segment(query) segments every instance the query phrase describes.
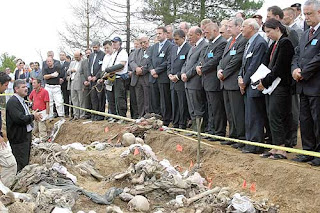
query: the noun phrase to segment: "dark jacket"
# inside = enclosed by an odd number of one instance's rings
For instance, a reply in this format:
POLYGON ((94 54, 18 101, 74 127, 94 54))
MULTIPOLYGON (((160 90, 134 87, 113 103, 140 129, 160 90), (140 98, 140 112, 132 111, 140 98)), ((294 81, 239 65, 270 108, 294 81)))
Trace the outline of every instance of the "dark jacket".
POLYGON ((179 79, 176 83, 172 82, 170 84, 170 88, 173 89, 180 91, 184 91, 185 90, 185 86, 183 81, 181 79, 181 70, 187 58, 188 53, 191 47, 191 45, 187 42, 186 42, 180 51, 178 55, 177 54, 178 46, 174 45, 171 51, 171 55, 168 62, 168 68, 167 75, 171 74, 173 75, 177 75, 179 79))
POLYGON ((316 32, 315 31, 311 40, 308 39, 309 30, 306 30, 303 34, 298 45, 295 50, 295 54, 292 61, 291 72, 297 68, 301 68, 301 74, 304 80, 297 82, 297 87, 296 89, 299 94, 303 93, 310 96, 320 96, 320 40, 320 28, 318 28, 316 32))
POLYGON ((294 54, 294 48, 291 41, 290 41, 288 37, 286 37, 282 36, 279 40, 275 50, 274 51, 271 61, 270 60, 270 56, 273 48, 276 42, 275 42, 270 46, 265 58, 264 65, 266 65, 271 71, 263 80, 262 78, 262 83, 265 88, 267 88, 272 85, 273 81, 278 77, 282 79, 281 80, 278 86, 278 87, 282 86, 287 87, 290 89, 292 77, 291 74, 291 66, 292 58, 294 54))
POLYGON ((27 124, 31 124, 34 120, 34 116, 32 115, 25 115, 25 110, 16 96, 12 96, 7 103, 6 108, 6 121, 7 137, 10 143, 16 144, 26 142, 27 134, 27 127, 26 129, 27 124))

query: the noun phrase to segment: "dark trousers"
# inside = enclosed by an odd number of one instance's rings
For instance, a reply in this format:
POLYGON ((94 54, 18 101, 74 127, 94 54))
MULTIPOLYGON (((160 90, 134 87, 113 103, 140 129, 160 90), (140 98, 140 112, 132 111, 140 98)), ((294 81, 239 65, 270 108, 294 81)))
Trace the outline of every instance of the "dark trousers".
POLYGON ((198 117, 203 117, 205 113, 205 93, 201 90, 186 89, 187 100, 189 112, 190 115, 192 120, 195 120, 197 116, 198 117))
POLYGON ((116 110, 115 101, 114 90, 114 86, 111 91, 107 90, 106 91, 108 103, 108 112, 109 114, 113 114, 115 115, 117 114, 116 110))
POLYGON ((126 117, 127 111, 127 104, 125 82, 122 78, 116 78, 116 81, 115 79, 113 87, 114 91, 115 103, 117 114, 121 116, 126 117))
POLYGON ((209 124, 213 124, 213 129, 208 125, 209 128, 208 131, 211 134, 215 134, 219 136, 225 136, 226 134, 226 127, 227 121, 226 114, 224 106, 223 93, 222 91, 206 91, 206 95, 208 103, 208 122, 209 124))
POLYGON ((135 87, 134 86, 136 95, 139 117, 143 117, 145 114, 150 112, 150 108, 149 93, 150 87, 142 82, 143 78, 139 78, 137 83, 135 87))
POLYGON ((320 96, 308 96, 304 94, 300 94, 300 126, 301 130, 302 146, 304 150, 320 152, 320 96))
POLYGON ((239 91, 224 90, 223 92, 224 100, 224 104, 226 112, 228 122, 229 122, 229 138, 245 139, 245 113, 244 98, 239 91))
MULTIPOLYGON (((90 94, 91 98, 92 109, 96 111, 105 112, 105 104, 106 100, 105 93, 105 89, 104 84, 100 84, 95 84, 97 85, 96 88, 93 88, 90 94)), ((103 120, 104 118, 103 116, 97 115, 92 115, 92 119, 95 120, 103 120)))
POLYGON ((290 124, 291 100, 291 96, 290 92, 288 88, 287 89, 279 86, 271 95, 266 95, 266 109, 268 113, 268 117, 269 123, 272 139, 272 144, 275 145, 282 145, 286 144, 286 137, 289 131, 290 124))
POLYGON ((137 102, 136 94, 135 91, 135 87, 134 87, 130 85, 129 87, 130 95, 130 112, 131 118, 136 119, 139 117, 137 102))
POLYGON ((286 139, 286 146, 289 147, 293 147, 297 145, 297 134, 299 122, 299 118, 300 102, 299 96, 298 94, 295 94, 291 95, 291 106, 292 106, 289 118, 291 119, 289 125, 290 128, 289 129, 286 139))
MULTIPOLYGON (((265 98, 264 96, 260 97, 251 97, 245 96, 245 122, 246 140, 263 143, 264 141, 264 129, 266 110, 265 102, 265 98)), ((246 145, 244 149, 245 149, 252 152, 258 152, 264 149, 257 147, 249 145, 246 145)))
POLYGON ((172 113, 171 94, 170 89, 170 84, 168 83, 159 83, 158 86, 159 86, 160 100, 160 109, 163 120, 163 124, 168 127, 171 121, 172 113))
POLYGON ((186 128, 187 120, 189 116, 187 100, 186 94, 185 90, 177 90, 173 89, 171 90, 172 108, 172 122, 174 127, 178 127, 184 129, 186 128))
MULTIPOLYGON (((87 87, 86 86, 83 92, 84 94, 83 93, 85 107, 86 109, 90 109, 90 110, 92 109, 91 100, 91 96, 89 92, 90 92, 90 89, 87 87)), ((86 112, 85 111, 86 116, 90 116, 91 114, 92 113, 86 112)))
POLYGON ((160 107, 160 94, 159 89, 157 81, 156 83, 150 83, 150 92, 151 90, 150 94, 151 108, 151 112, 152 112, 159 115, 161 114, 160 107))
MULTIPOLYGON (((61 86, 62 94, 63 95, 64 103, 69 104, 70 104, 70 91, 69 89, 68 91, 66 86, 61 86)), ((67 115, 68 117, 69 113, 69 106, 64 105, 64 109, 65 115, 67 115)))
POLYGON ((27 135, 26 141, 22 143, 10 143, 10 144, 12 151, 17 163, 17 172, 21 171, 23 168, 29 164, 30 155, 31 143, 31 133, 30 131, 27 135))

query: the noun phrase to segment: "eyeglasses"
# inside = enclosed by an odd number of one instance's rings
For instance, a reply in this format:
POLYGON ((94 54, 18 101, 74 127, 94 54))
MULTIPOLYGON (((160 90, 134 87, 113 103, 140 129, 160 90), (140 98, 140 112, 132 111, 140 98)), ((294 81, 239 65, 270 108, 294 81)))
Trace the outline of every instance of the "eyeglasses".
POLYGON ((220 34, 224 34, 226 32, 220 32, 220 34))

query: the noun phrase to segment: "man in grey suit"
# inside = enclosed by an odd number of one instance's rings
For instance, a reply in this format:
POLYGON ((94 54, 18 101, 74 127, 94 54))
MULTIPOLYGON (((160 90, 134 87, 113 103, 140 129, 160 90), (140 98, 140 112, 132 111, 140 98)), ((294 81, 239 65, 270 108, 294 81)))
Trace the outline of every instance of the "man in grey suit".
POLYGON ((151 90, 151 102, 154 112, 158 114, 158 110, 160 105, 160 112, 163 118, 163 123, 166 127, 170 124, 172 113, 171 104, 170 85, 170 81, 167 75, 167 66, 168 58, 170 57, 171 49, 173 45, 170 41, 168 41, 166 37, 167 31, 166 27, 158 27, 156 31, 157 33, 157 38, 159 42, 154 45, 150 52, 149 71, 151 75, 149 79, 151 90))
MULTIPOLYGON (((242 36, 241 31, 243 20, 242 18, 231 18, 228 23, 228 32, 232 35, 232 39, 228 43, 225 48, 223 55, 218 67, 218 71, 217 75, 221 82, 221 88, 223 89, 224 103, 229 124, 229 137, 239 139, 245 139, 245 124, 244 116, 245 118, 244 99, 242 95, 241 95, 239 87, 237 83, 238 74, 241 67, 243 54, 244 52, 245 46, 248 40, 242 36)), ((238 143, 233 145, 234 148, 237 148, 242 145, 238 143)), ((222 143, 229 145, 233 143, 227 141, 222 143)))
POLYGON ((284 13, 283 20, 283 24, 284 24, 293 30, 297 32, 299 39, 299 41, 303 33, 303 30, 294 22, 295 20, 295 12, 293 8, 289 7, 284 9, 283 10, 283 15, 284 13))
MULTIPOLYGON (((74 54, 74 58, 75 60, 71 62, 68 71, 67 69, 67 73, 70 77, 69 81, 68 82, 70 87, 71 93, 71 98, 73 105, 78 107, 85 108, 83 94, 84 96, 84 84, 83 84, 85 80, 84 76, 85 75, 80 73, 82 63, 82 59, 81 52, 77 50, 74 54)), ((79 118, 83 119, 85 116, 85 111, 74 108, 74 115, 73 120, 78 120, 79 118)))
POLYGON ((172 48, 170 57, 168 63, 168 76, 171 81, 170 87, 171 91, 172 104, 173 114, 172 122, 174 128, 178 128, 185 129, 187 124, 187 120, 189 116, 187 101, 184 82, 181 79, 181 70, 186 60, 189 51, 191 46, 186 40, 186 36, 183 30, 177 30, 173 32, 174 41, 176 45, 172 48))
MULTIPOLYGON (((302 145, 303 149, 309 151, 320 152, 320 83, 319 85, 320 79, 320 56, 319 52, 320 48, 320 3, 318 0, 307 0, 304 4, 303 11, 305 15, 306 22, 310 28, 304 32, 301 38, 299 46, 296 49, 296 53, 293 58, 291 70, 292 70, 292 76, 297 82, 297 91, 300 95, 300 121, 302 145)), ((300 162, 307 162, 314 166, 320 166, 320 158, 315 158, 303 155, 299 155, 292 160, 300 162)))
POLYGON ((196 67, 198 63, 200 56, 202 50, 207 47, 208 44, 202 36, 202 32, 201 28, 195 26, 190 28, 188 35, 189 42, 192 46, 188 53, 186 61, 181 71, 181 79, 185 84, 189 112, 192 120, 193 125, 193 129, 196 130, 196 124, 195 122, 197 117, 203 117, 205 113, 205 94, 203 89, 202 84, 201 76, 198 75, 196 71, 196 67))
POLYGON ((220 87, 220 81, 217 76, 217 67, 222 57, 227 42, 225 38, 221 36, 218 25, 215 23, 210 23, 205 25, 204 32, 205 36, 209 41, 209 45, 201 51, 201 55, 199 59, 199 64, 196 68, 197 74, 202 77, 202 85, 205 91, 208 104, 208 134, 215 134, 219 136, 225 136, 226 132, 226 126, 227 122, 223 99, 223 95, 222 91, 220 87))
MULTIPOLYGON (((80 74, 84 76, 85 81, 83 82, 84 88, 83 95, 84 101, 84 105, 86 109, 92 109, 91 101, 90 90, 89 88, 90 84, 86 79, 88 79, 89 75, 89 57, 92 51, 90 50, 92 49, 86 49, 85 52, 85 56, 86 56, 82 61, 80 70, 80 74)), ((91 117, 91 113, 87 112, 85 112, 85 117, 86 119, 90 119, 91 117)))
MULTIPOLYGON (((251 84, 252 83, 250 78, 256 71, 263 61, 267 51, 268 46, 265 40, 258 34, 259 26, 255 19, 251 18, 244 21, 242 25, 242 34, 245 38, 249 39, 246 45, 242 61, 242 66, 239 73, 238 82, 240 89, 242 94, 246 95, 245 102, 245 122, 246 140, 263 143, 264 141, 264 131, 266 111, 265 98, 261 91, 256 89, 252 89, 251 84)), ((245 145, 245 146, 242 150, 243 153, 261 153, 264 151, 262 148, 249 145, 245 145)))
POLYGON ((150 112, 149 109, 149 89, 150 91, 149 82, 149 73, 147 65, 148 57, 149 41, 148 37, 144 36, 146 37, 141 37, 140 40, 141 48, 134 51, 132 57, 129 57, 129 65, 132 71, 131 80, 131 81, 130 85, 135 88, 136 100, 137 98, 138 113, 140 118, 144 116, 145 114, 150 112))

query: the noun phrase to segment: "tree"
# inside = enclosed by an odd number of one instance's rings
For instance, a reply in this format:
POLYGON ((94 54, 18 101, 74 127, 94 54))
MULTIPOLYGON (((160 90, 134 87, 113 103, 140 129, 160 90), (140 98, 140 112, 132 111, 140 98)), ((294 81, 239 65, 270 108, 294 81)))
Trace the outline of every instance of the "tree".
POLYGON ((254 13, 258 9, 262 6, 264 0, 228 0, 230 1, 222 0, 144 0, 144 5, 142 11, 141 11, 144 19, 151 21, 159 22, 165 24, 165 25, 183 20, 189 22, 193 24, 199 24, 200 21, 205 18, 209 18, 216 21, 220 21, 225 18, 232 16, 236 12, 240 10, 245 12, 248 16, 254 13))
POLYGON ((65 23, 65 32, 59 31, 58 33, 63 44, 72 49, 79 48, 85 49, 90 47, 90 43, 94 40, 102 41, 110 36, 113 32, 110 28, 108 24, 103 17, 104 17, 103 10, 106 6, 105 4, 105 0, 79 0, 78 4, 73 4, 76 6, 71 6, 72 11, 74 20, 69 23, 65 23))
POLYGON ((12 72, 15 69, 16 65, 15 61, 16 57, 12 55, 11 57, 8 53, 3 53, 0 57, 0 62, 1 66, 0 67, 0 71, 4 71, 8 66, 11 70, 12 72))

